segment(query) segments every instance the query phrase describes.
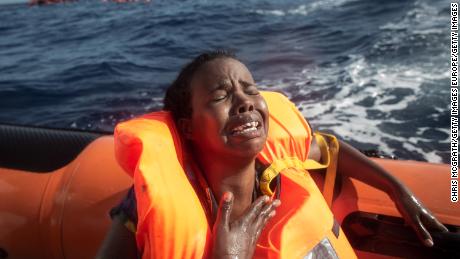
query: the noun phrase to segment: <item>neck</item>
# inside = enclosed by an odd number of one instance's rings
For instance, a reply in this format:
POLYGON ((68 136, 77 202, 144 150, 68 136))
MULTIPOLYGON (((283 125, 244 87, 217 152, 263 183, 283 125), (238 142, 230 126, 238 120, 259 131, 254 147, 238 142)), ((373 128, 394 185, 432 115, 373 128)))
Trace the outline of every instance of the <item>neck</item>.
POLYGON ((255 180, 255 157, 242 159, 240 158, 236 158, 232 159, 222 155, 200 155, 195 159, 197 159, 205 177, 218 203, 225 192, 232 192, 234 196, 234 203, 231 216, 231 220, 238 219, 251 204, 255 180))

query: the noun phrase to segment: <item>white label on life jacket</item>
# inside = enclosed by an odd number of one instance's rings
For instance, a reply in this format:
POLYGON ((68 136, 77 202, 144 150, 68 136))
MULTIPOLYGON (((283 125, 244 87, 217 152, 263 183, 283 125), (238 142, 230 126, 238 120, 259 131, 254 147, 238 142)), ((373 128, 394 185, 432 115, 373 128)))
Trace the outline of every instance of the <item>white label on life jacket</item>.
POLYGON ((325 238, 317 244, 303 259, 339 259, 332 245, 328 239, 326 238, 325 238))

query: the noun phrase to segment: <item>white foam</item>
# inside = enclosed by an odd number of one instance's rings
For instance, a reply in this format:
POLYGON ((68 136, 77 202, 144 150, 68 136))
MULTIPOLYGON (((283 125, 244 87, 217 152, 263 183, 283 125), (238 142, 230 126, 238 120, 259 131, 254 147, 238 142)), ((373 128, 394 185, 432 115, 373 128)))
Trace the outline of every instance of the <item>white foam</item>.
MULTIPOLYGON (((326 67, 313 67, 305 68, 300 74, 290 77, 289 83, 275 82, 262 82, 268 85, 275 85, 278 90, 284 90, 290 98, 294 93, 289 93, 287 89, 292 85, 305 85, 305 82, 310 82, 311 87, 299 89, 299 94, 307 96, 313 92, 323 89, 334 90, 334 86, 341 82, 338 78, 345 74, 349 79, 339 85, 339 89, 333 98, 316 102, 309 100, 302 100, 296 105, 303 108, 302 114, 311 120, 312 124, 331 131, 346 139, 366 143, 372 143, 379 146, 379 150, 394 156, 396 151, 388 145, 388 140, 396 141, 402 144, 407 151, 421 153, 429 162, 440 162, 441 158, 435 152, 423 153, 417 143, 421 140, 428 140, 421 136, 427 128, 414 129, 414 136, 408 139, 397 135, 392 132, 386 132, 380 129, 379 125, 384 122, 396 123, 405 123, 394 118, 376 119, 369 119, 367 113, 370 109, 379 111, 387 116, 393 111, 400 111, 406 109, 409 105, 423 94, 421 87, 423 83, 447 78, 448 74, 443 73, 422 67, 393 64, 388 65, 377 63, 369 63, 362 55, 348 56, 352 61, 341 69, 337 64, 326 67), (413 92, 394 103, 384 103, 396 97, 387 93, 396 87, 409 89, 413 92), (365 107, 356 103, 368 97, 375 98, 374 105, 370 107, 365 107)), ((438 108, 439 112, 445 111, 438 108)), ((437 129, 444 132, 444 129, 437 129)))
MULTIPOLYGON (((448 15, 438 15, 439 9, 423 1, 419 0, 414 3, 414 7, 405 14, 401 20, 389 22, 379 27, 381 30, 388 31, 387 36, 377 43, 375 47, 381 47, 385 45, 392 45, 397 46, 404 43, 409 38, 415 35, 421 35, 422 38, 427 35, 438 34, 442 34, 446 24, 450 24, 448 15)), ((449 6, 449 2, 445 1, 446 5, 444 6, 449 6)))
POLYGON ((285 16, 285 12, 281 10, 255 10, 255 11, 257 14, 266 15, 283 16, 285 16))
POLYGON ((274 9, 270 10, 264 9, 259 9, 254 11, 255 13, 263 15, 284 16, 288 14, 291 15, 300 15, 305 16, 317 11, 322 10, 327 10, 334 9, 341 6, 346 3, 355 1, 357 0, 318 0, 316 1, 312 1, 308 3, 297 6, 293 8, 283 10, 281 9, 274 9))
MULTIPOLYGON (((407 121, 402 121, 390 116, 394 112, 400 113, 421 97, 426 97, 422 84, 439 84, 440 79, 448 81, 449 77, 448 61, 448 51, 440 52, 436 55, 408 55, 403 58, 387 58, 384 52, 389 51, 391 57, 400 47, 408 47, 410 52, 412 43, 420 43, 428 49, 431 43, 427 39, 434 34, 438 38, 441 31, 449 29, 443 25, 449 24, 449 17, 442 17, 438 14, 440 10, 421 0, 414 2, 413 8, 406 13, 401 19, 389 22, 380 27, 381 32, 372 47, 380 58, 370 60, 361 55, 349 55, 346 64, 333 63, 326 66, 310 66, 303 69, 301 73, 289 75, 289 80, 262 81, 262 84, 276 86, 275 88, 284 92, 291 98, 295 96, 317 96, 319 92, 325 92, 334 96, 326 99, 320 96, 312 100, 302 100, 297 102, 297 106, 303 109, 302 113, 317 128, 329 130, 345 139, 378 145, 379 150, 394 156, 397 150, 390 146, 391 141, 400 143, 405 152, 412 152, 423 155, 425 159, 431 162, 442 162, 439 151, 434 150, 427 152, 423 151, 420 142, 429 142, 434 140, 422 134, 426 131, 435 129, 448 134, 448 129, 436 127, 428 127, 414 128, 412 136, 407 138, 397 132, 392 132, 379 127, 384 123, 402 124, 407 125, 407 121), (383 115, 381 119, 368 118, 368 113, 376 111, 383 115), (393 90, 397 88, 401 90, 407 89, 404 96, 395 96, 393 90), (368 100, 370 96, 374 103, 369 103, 370 107, 358 104, 361 100, 368 100), (295 85, 295 90, 289 90, 295 85)), ((328 4, 339 6, 349 1, 315 1, 315 2, 298 6, 290 10, 278 10, 284 14, 305 14, 323 8, 330 8, 328 4)), ((449 109, 436 107, 436 112, 429 116, 435 118, 445 113, 449 109)), ((448 145, 449 139, 437 140, 438 145, 448 145)), ((447 41, 434 45, 438 48, 449 42, 447 41)), ((410 129, 404 131, 405 135, 410 129)))
POLYGON ((440 156, 436 154, 436 151, 432 151, 430 152, 426 152, 424 153, 424 157, 425 157, 427 161, 429 161, 433 163, 441 163, 443 162, 440 156))

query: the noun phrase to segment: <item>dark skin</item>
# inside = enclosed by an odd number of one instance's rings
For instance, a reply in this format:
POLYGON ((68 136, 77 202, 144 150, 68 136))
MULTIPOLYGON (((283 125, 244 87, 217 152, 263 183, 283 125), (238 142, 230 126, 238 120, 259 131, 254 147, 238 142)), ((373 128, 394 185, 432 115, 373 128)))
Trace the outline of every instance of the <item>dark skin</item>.
POLYGON ((252 195, 255 179, 255 160, 257 155, 263 148, 266 140, 268 128, 268 109, 264 99, 260 94, 249 71, 242 63, 232 59, 216 59, 205 64, 196 72, 191 82, 192 93, 191 97, 192 115, 190 119, 181 119, 178 124, 184 135, 192 144, 195 158, 203 171, 209 185, 216 197, 221 197, 226 191, 234 194, 234 203, 232 211, 231 220, 240 216, 252 204, 252 195), (234 135, 232 130, 248 121, 255 121, 259 123, 256 131, 245 134, 234 135))
MULTIPOLYGON (((217 219, 213 229, 213 258, 251 258, 260 234, 280 203, 278 200, 271 201, 261 197, 253 203, 252 199, 255 177, 255 162, 257 154, 261 151, 265 142, 268 128, 268 111, 266 103, 258 91, 251 74, 241 62, 230 58, 218 58, 203 65, 193 76, 191 84, 191 93, 192 117, 178 120, 178 127, 190 142, 196 160, 205 176, 212 191, 221 201, 217 219), (249 121, 258 123, 254 130, 242 134, 234 129, 249 121)), ((341 141, 338 160, 338 173, 354 178, 388 193, 405 219, 414 229, 419 237, 426 246, 433 246, 433 241, 427 229, 438 231, 448 231, 415 197, 415 196, 394 177, 355 149, 341 141)), ((308 158, 320 161, 321 157, 318 145, 313 141, 308 158)), ((112 239, 117 237, 107 237, 105 243, 110 243, 112 239)), ((104 245, 103 247, 117 248, 116 246, 104 245)))
POLYGON ((416 198, 414 194, 397 179, 387 172, 381 167, 365 156, 357 150, 345 143, 341 141, 338 162, 338 172, 366 183, 387 193, 395 203, 397 208, 405 220, 414 230, 421 241, 428 247, 433 246, 433 240, 428 230, 434 231, 447 232, 447 228, 435 218, 433 214, 416 198))
MULTIPOLYGON (((191 84, 191 104, 193 112, 191 118, 183 118, 178 121, 178 127, 190 144, 195 159, 203 172, 212 191, 221 200, 213 230, 212 258, 252 258, 259 235, 271 217, 275 215, 275 209, 282 203, 278 200, 271 200, 266 196, 259 197, 256 201, 252 202, 252 196, 255 179, 255 160, 257 155, 263 148, 266 140, 268 127, 268 110, 265 101, 258 91, 251 74, 243 64, 233 59, 216 59, 205 64, 193 76, 191 84), (257 126, 249 132, 235 131, 234 129, 249 122, 257 122, 257 126)), ((112 233, 104 242, 103 248, 98 257, 104 259, 110 247, 116 250, 113 239, 118 238, 112 233)), ((132 246, 122 248, 133 250, 132 246)))
POLYGON ((218 197, 223 197, 219 211, 219 216, 214 226, 213 258, 251 258, 258 238, 269 218, 273 216, 276 208, 281 204, 279 200, 271 201, 266 197, 259 198, 253 204, 252 197, 255 179, 255 161, 258 154, 263 148, 267 137, 268 125, 268 109, 265 101, 258 91, 251 74, 243 64, 233 59, 216 59, 205 64, 194 75, 191 82, 192 93, 191 98, 192 114, 191 118, 179 120, 178 125, 185 137, 191 142, 194 156, 201 168, 213 193, 218 197), (249 122, 258 123, 249 132, 235 131, 238 127, 249 122))
POLYGON ((279 200, 275 200, 271 203, 268 196, 264 196, 260 197, 254 202, 250 206, 238 219, 232 221, 231 217, 234 198, 230 192, 226 192, 223 196, 221 200, 217 217, 213 230, 213 243, 212 258, 252 258, 259 237, 268 220, 276 214, 275 209, 281 204, 279 200))
MULTIPOLYGON (((434 245, 433 240, 428 230, 436 232, 447 232, 448 230, 442 223, 437 220, 434 216, 415 196, 412 192, 397 179, 353 147, 340 140, 340 147, 338 157, 338 163, 337 170, 339 174, 356 179, 370 185, 387 193, 394 202, 397 208, 405 220, 415 231, 419 239, 425 246, 430 247, 434 245)), ((310 152, 309 158, 319 161, 321 157, 321 153, 317 144, 313 141, 310 152)))

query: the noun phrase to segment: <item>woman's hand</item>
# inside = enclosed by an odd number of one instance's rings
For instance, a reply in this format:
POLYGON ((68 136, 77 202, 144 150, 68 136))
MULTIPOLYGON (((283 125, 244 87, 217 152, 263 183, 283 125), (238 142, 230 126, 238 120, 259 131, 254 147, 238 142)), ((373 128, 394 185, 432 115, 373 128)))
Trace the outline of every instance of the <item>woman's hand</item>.
POLYGON ((341 141, 340 145, 337 170, 340 174, 348 176, 368 184, 389 194, 392 199, 395 203, 397 208, 407 222, 415 231, 420 240, 428 247, 433 246, 433 240, 427 229, 444 232, 448 231, 446 227, 442 225, 424 205, 396 178, 380 166, 349 145, 341 141))
POLYGON ((268 196, 259 197, 246 211, 240 218, 230 223, 230 217, 233 205, 233 197, 232 193, 228 192, 223 195, 221 200, 215 224, 213 230, 213 258, 224 258, 241 259, 252 258, 256 245, 258 239, 262 231, 269 219, 275 215, 275 210, 280 204, 280 200, 269 201, 268 196))
POLYGON ((398 209, 406 221, 415 231, 419 239, 423 242, 425 246, 432 247, 434 243, 432 238, 428 230, 443 232, 447 232, 448 230, 443 224, 439 222, 431 212, 405 187, 401 186, 392 197, 398 209))

